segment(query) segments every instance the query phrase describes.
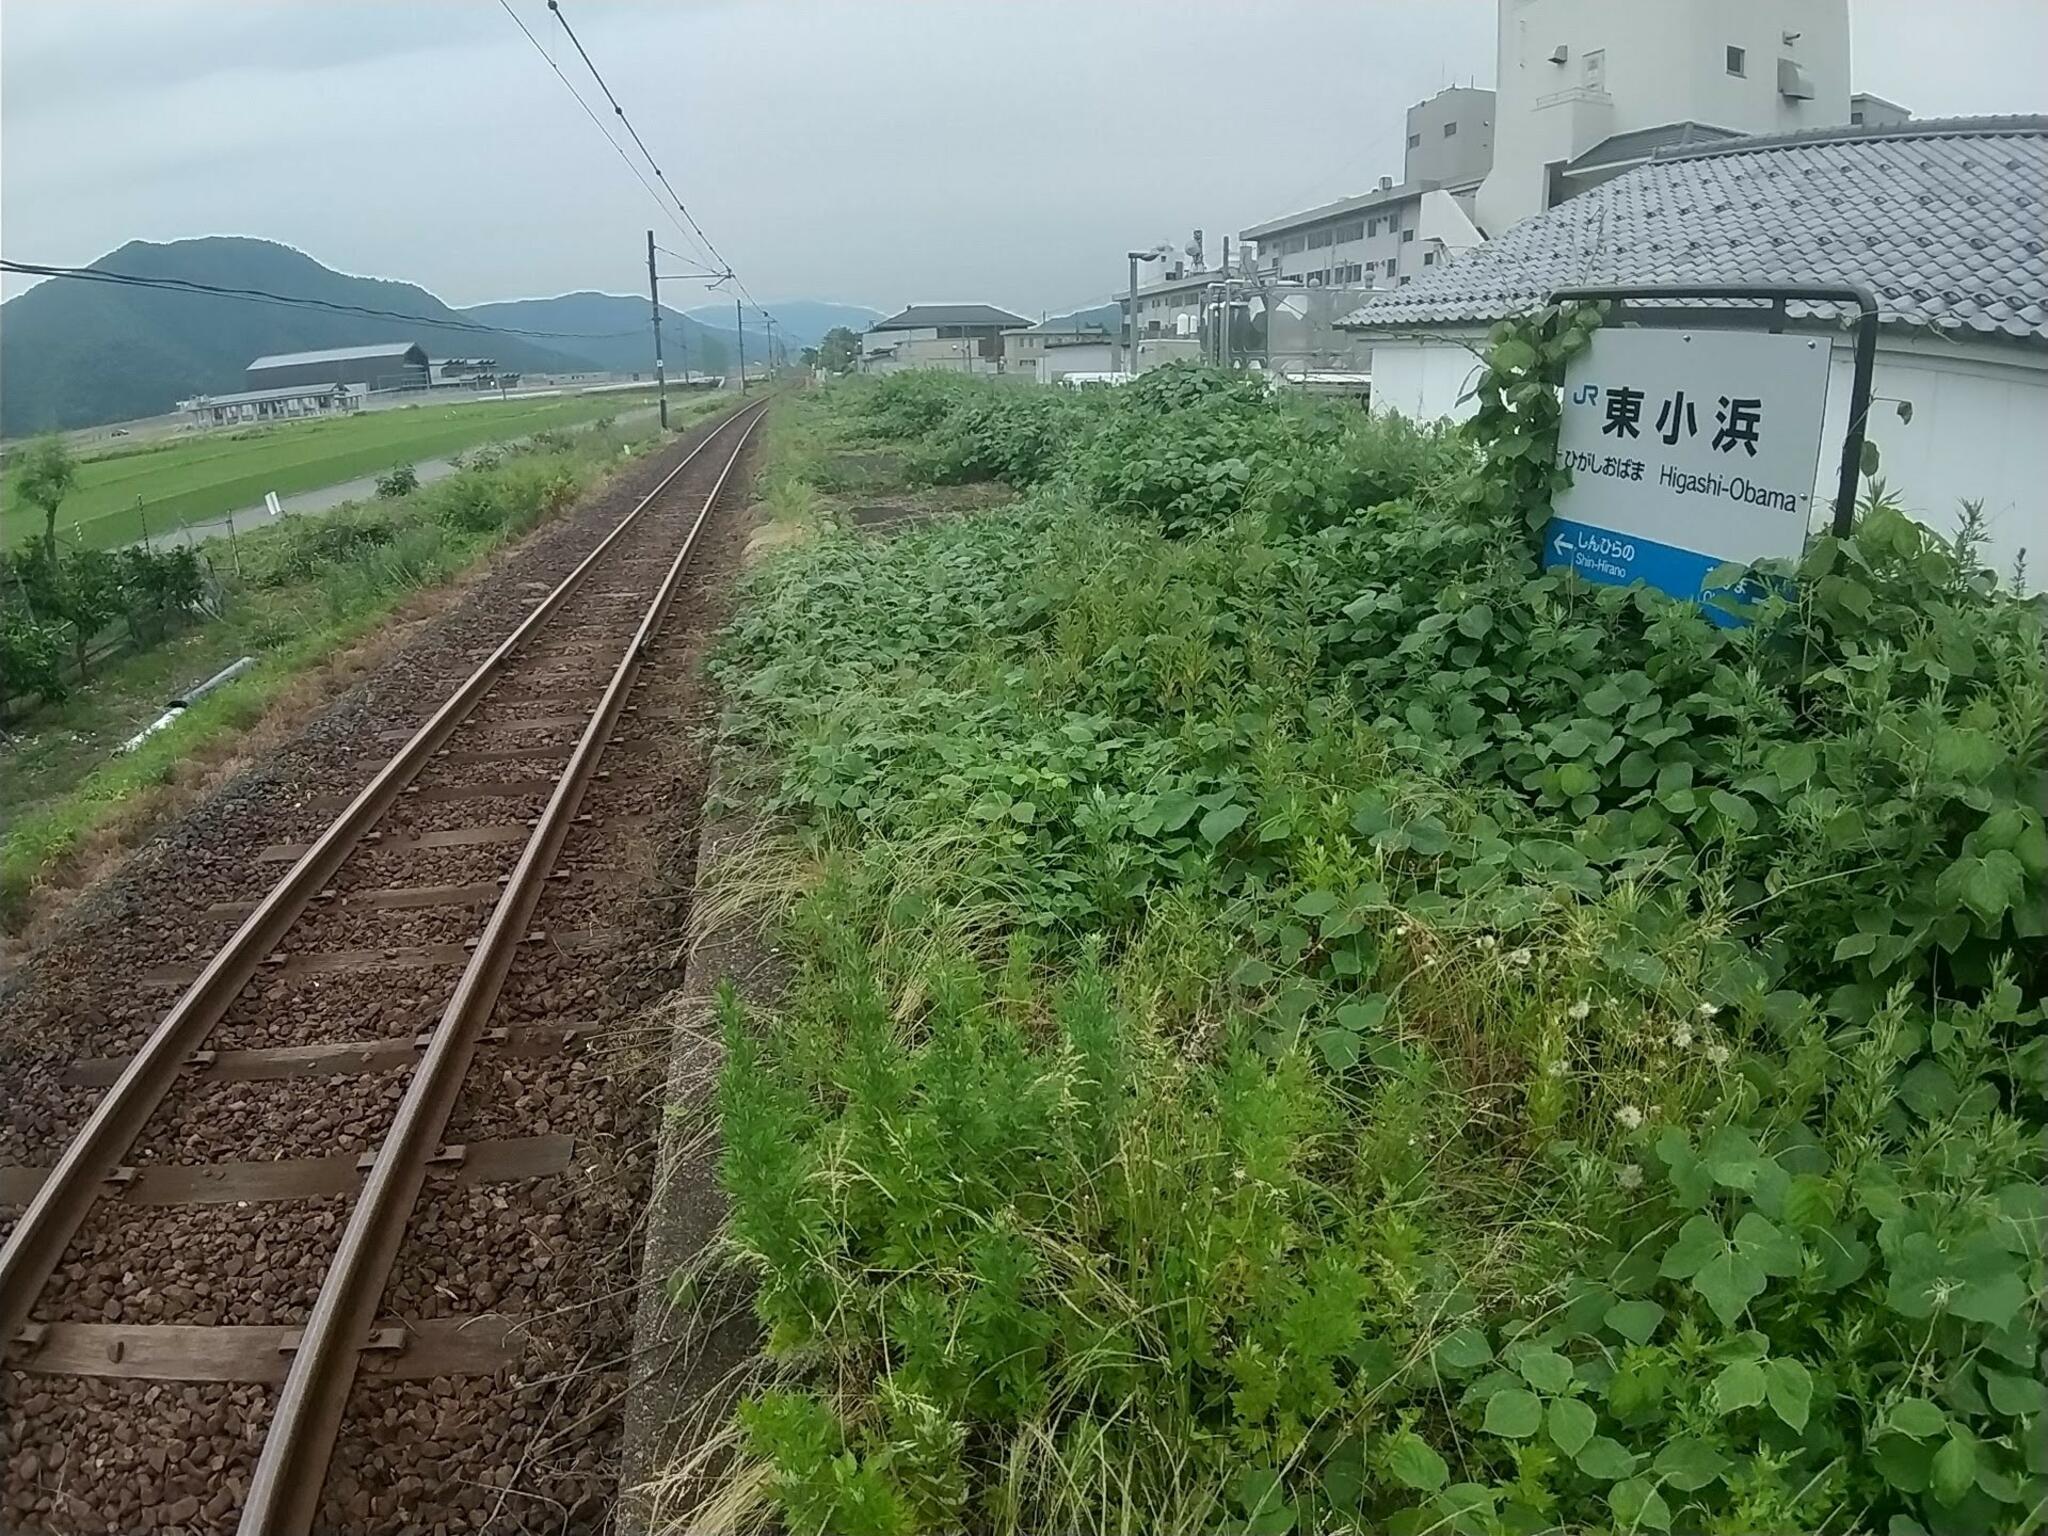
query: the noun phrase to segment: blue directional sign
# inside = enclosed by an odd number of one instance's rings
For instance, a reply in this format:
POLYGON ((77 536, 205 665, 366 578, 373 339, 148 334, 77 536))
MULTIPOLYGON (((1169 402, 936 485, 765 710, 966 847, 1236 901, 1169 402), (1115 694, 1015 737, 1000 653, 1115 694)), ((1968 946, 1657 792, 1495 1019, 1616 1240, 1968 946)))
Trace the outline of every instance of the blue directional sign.
MULTIPOLYGON (((1803 548, 1813 507, 1830 350, 1825 338, 1751 332, 1612 329, 1593 332, 1589 347, 1570 363, 1565 383, 1557 462, 1572 472, 1572 484, 1553 499, 1553 516, 1543 529, 1542 563, 1548 568, 1570 567, 1588 580, 1624 586, 1639 581, 1674 596, 1699 600, 1711 595, 1706 577, 1720 565, 1796 558, 1803 548)), ((1706 611, 1720 623, 1739 622, 1710 603, 1706 611)))

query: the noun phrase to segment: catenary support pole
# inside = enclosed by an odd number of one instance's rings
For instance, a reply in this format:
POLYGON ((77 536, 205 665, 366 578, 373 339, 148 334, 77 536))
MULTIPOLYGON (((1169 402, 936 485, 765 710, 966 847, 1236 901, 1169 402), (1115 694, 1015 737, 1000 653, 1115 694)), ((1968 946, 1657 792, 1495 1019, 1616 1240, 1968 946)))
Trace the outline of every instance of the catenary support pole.
POLYGON ((661 333, 661 311, 658 293, 658 279, 654 230, 648 229, 647 234, 647 257, 652 315, 654 362, 658 394, 659 420, 661 429, 666 433, 669 423, 661 333))
POLYGON ((746 368, 743 312, 740 300, 736 295, 734 302, 735 306, 736 331, 738 338, 739 370, 740 388, 743 395, 746 391, 746 368))

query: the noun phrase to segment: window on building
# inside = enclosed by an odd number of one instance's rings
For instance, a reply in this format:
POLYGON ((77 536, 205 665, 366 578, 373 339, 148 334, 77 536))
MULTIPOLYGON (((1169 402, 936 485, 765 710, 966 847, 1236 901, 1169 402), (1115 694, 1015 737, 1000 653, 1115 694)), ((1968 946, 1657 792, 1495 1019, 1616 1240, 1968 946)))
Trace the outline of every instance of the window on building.
POLYGON ((1458 129, 1458 125, 1456 121, 1449 121, 1444 124, 1442 129, 1443 137, 1447 138, 1456 136, 1458 129))
POLYGON ((1726 49, 1726 70, 1729 75, 1744 76, 1746 72, 1746 52, 1744 48, 1730 45, 1726 49))
POLYGON ((1431 266, 1435 264, 1437 259, 1437 252, 1433 250, 1426 250, 1423 256, 1423 264, 1426 266, 1431 266))
POLYGON ((1364 225, 1360 222, 1353 222, 1348 224, 1338 226, 1334 233, 1335 240, 1339 243, 1354 242, 1364 237, 1364 225))
POLYGON ((1407 138, 1407 145, 1411 148, 1419 147, 1421 140, 1420 134, 1410 134, 1407 138))
POLYGON ((1311 233, 1308 237, 1308 244, 1310 248, 1326 248, 1332 243, 1332 232, 1326 228, 1311 233))
POLYGON ((1412 243, 1416 236, 1416 232, 1412 229, 1401 231, 1401 239, 1402 243, 1412 243))
POLYGON ((1409 275, 1403 274, 1398 277, 1397 286, 1406 286, 1411 280, 1409 275))
POLYGON ((1582 57, 1582 69, 1584 82, 1587 88, 1594 91, 1604 91, 1604 50, 1591 50, 1582 57))
POLYGON ((1389 258, 1384 261, 1384 270, 1387 275, 1391 275, 1395 274, 1397 263, 1395 258, 1389 258))

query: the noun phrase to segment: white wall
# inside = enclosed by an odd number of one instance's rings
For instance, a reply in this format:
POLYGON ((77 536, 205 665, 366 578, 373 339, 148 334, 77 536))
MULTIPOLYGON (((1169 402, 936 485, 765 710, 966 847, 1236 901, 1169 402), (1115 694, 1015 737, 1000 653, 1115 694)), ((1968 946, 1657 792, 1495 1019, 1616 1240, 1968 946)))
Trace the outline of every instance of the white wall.
POLYGON ((1477 197, 1478 222, 1493 235, 1545 207, 1548 163, 1573 158, 1609 135, 1690 119, 1745 133, 1769 133, 1848 123, 1850 41, 1846 0, 1499 0, 1494 166, 1477 197), (1815 86, 1813 99, 1799 102, 1779 95, 1777 65, 1782 56, 1799 61, 1815 86), (1738 77, 1726 72, 1726 47, 1746 49, 1745 73, 1738 77), (1559 45, 1568 53, 1562 65, 1550 60, 1559 45))
MULTIPOLYGON (((1990 537, 1980 556, 2001 579, 2008 578, 2021 549, 2026 550, 2030 591, 2048 586, 2048 358, 2035 351, 1965 342, 1883 338, 1872 379, 1874 400, 1865 434, 1880 448, 1880 473, 1915 517, 1945 537, 1953 535, 1963 499, 1981 499, 1990 537), (1912 421, 1900 422, 1893 399, 1912 402, 1912 421)), ((1834 352, 1816 505, 1832 509, 1842 435, 1846 428, 1853 368, 1851 348, 1838 340, 1834 352)))
MULTIPOLYGON (((2034 350, 1960 341, 1884 337, 1879 344, 1867 436, 1879 446, 1881 474, 1913 516, 1946 538, 1954 535, 1962 500, 1982 500, 1989 537, 1980 557, 2004 580, 2022 550, 2026 550, 2030 591, 2048 586, 2048 356, 2034 350), (1912 402, 1911 423, 1898 419, 1896 400, 1912 402)), ((1375 341, 1371 363, 1374 409, 1396 411, 1417 420, 1469 418, 1476 402, 1458 399, 1477 377, 1478 358, 1449 334, 1375 341)), ((1814 502, 1816 523, 1824 528, 1832 513, 1853 382, 1853 349, 1848 337, 1835 339, 1814 502)), ((1475 346, 1483 346, 1483 330, 1460 333, 1475 346)))
POLYGON ((1476 329, 1466 332, 1446 332, 1437 336, 1373 340, 1370 359, 1373 409, 1377 412, 1395 412, 1421 422, 1444 418, 1463 421, 1477 409, 1474 399, 1460 399, 1477 379, 1481 361, 1475 349, 1483 350, 1485 331, 1476 329))
POLYGON ((1117 370, 1120 347, 1106 341, 1098 343, 1059 346, 1046 349, 1036 363, 1036 378, 1040 384, 1052 384, 1069 373, 1098 373, 1111 372, 1117 370))

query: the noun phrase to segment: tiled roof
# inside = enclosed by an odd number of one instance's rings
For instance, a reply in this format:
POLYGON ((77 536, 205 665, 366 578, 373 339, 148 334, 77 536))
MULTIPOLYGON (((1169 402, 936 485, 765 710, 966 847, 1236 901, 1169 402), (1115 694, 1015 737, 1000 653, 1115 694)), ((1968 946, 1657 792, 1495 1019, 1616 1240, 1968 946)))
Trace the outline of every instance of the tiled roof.
POLYGON ((969 303, 962 304, 912 305, 895 315, 872 324, 869 331, 884 331, 959 326, 993 326, 1012 328, 1028 326, 1030 322, 1025 318, 989 305, 969 303))
MULTIPOLYGON (((2048 342, 2048 207, 2048 117, 2010 117, 1917 122, 1886 128, 1839 128, 1662 151, 1649 162, 1525 221, 1407 285, 1369 300, 1338 322, 1348 328, 1379 330, 1495 320, 1540 305, 1556 287, 1597 284, 1861 282, 1876 294, 1885 325, 2048 342)), ((1791 306, 1794 317, 1834 306, 1791 306)))

